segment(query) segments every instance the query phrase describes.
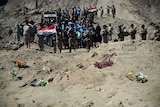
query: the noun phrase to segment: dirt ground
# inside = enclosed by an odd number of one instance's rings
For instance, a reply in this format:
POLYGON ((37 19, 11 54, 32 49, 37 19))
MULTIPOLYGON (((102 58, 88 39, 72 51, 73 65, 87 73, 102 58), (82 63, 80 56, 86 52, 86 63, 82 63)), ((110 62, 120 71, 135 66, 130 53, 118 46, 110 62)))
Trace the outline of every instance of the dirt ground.
POLYGON ((0 82, 1 85, 0 90, 1 97, 0 102, 1 107, 11 107, 9 106, 18 107, 159 107, 160 96, 159 91, 160 89, 159 82, 160 66, 159 68, 160 60, 160 43, 155 43, 152 41, 143 41, 141 42, 137 41, 133 42, 129 40, 122 42, 111 42, 108 44, 100 44, 100 48, 94 48, 89 52, 85 49, 77 49, 76 52, 68 53, 68 50, 63 50, 61 54, 52 54, 52 48, 46 46, 44 53, 38 50, 37 44, 32 44, 31 49, 27 49, 23 47, 16 51, 9 51, 5 50, 1 51, 0 58, 0 65, 4 68, 1 69, 0 82), (127 78, 126 75, 129 71, 138 72, 142 72, 147 75, 148 81, 145 83, 140 83, 136 81, 132 81, 127 78), (23 87, 19 87, 25 83, 35 78, 47 80, 53 77, 53 81, 48 83, 45 87, 35 87, 28 85, 23 87), (109 55, 113 53, 117 53, 110 59, 114 62, 112 66, 101 69, 96 68, 93 64, 97 61, 101 61, 105 59, 106 55, 109 55), (18 73, 16 77, 12 77, 9 72, 16 67, 12 62, 13 60, 17 60, 21 59, 27 62, 28 68, 21 68, 17 70, 18 73), (49 67, 53 70, 49 72, 42 71, 43 66, 49 67), (69 80, 66 76, 66 70, 69 74, 69 80), (80 69, 77 65, 80 64, 84 66, 80 69), (19 76, 23 78, 20 80, 16 78, 19 76), (98 54, 92 57, 95 52, 98 54), (46 61, 48 62, 46 65, 46 61))

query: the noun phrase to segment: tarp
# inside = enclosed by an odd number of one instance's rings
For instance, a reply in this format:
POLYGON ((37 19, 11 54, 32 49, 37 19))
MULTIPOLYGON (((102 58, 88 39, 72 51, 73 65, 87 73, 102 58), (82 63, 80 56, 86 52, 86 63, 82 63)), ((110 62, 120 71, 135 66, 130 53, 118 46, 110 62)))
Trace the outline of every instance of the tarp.
POLYGON ((97 11, 96 7, 91 7, 87 9, 89 13, 90 12, 94 12, 97 11))
POLYGON ((50 18, 57 17, 57 16, 56 12, 45 12, 44 15, 45 18, 50 18))
POLYGON ((37 34, 43 36, 48 36, 52 35, 56 33, 56 26, 54 25, 49 26, 39 27, 38 26, 38 30, 37 34))

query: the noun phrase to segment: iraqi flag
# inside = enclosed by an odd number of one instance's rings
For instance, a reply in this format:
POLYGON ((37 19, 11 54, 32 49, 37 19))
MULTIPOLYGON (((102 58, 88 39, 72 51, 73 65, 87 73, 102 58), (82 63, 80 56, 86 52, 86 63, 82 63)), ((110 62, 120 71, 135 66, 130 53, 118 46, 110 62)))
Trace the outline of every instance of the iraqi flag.
POLYGON ((54 17, 58 17, 57 16, 56 12, 45 12, 44 15, 45 18, 49 17, 47 18, 51 17, 50 18, 54 17))
POLYGON ((37 34, 43 36, 50 36, 56 33, 56 26, 54 25, 50 25, 52 26, 48 26, 40 27, 42 26, 38 27, 38 31, 37 34))
POLYGON ((94 12, 97 11, 96 7, 91 7, 87 9, 89 13, 90 12, 94 12))

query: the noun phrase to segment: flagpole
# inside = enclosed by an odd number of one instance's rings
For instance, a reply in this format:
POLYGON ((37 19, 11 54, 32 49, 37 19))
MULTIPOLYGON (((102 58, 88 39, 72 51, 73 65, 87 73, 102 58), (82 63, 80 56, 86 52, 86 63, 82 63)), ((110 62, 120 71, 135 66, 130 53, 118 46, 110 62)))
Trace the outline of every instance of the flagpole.
MULTIPOLYGON (((57 33, 57 29, 56 32, 56 52, 58 48, 58 40, 57 33)), ((57 16, 56 19, 56 23, 55 27, 56 29, 58 24, 57 21, 57 16)))

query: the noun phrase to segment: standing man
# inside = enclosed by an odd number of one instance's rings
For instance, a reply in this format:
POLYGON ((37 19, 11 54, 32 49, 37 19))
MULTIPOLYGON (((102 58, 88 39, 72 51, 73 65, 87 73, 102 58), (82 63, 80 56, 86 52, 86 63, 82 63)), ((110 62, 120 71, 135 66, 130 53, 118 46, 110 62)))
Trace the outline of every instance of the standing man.
POLYGON ((101 28, 99 24, 97 24, 96 29, 95 31, 96 35, 97 42, 101 42, 100 43, 102 42, 102 38, 100 34, 101 30, 101 28))
POLYGON ((125 31, 125 27, 122 25, 120 25, 118 26, 119 30, 118 28, 119 32, 118 34, 118 38, 120 41, 124 41, 125 31))
POLYGON ((35 3, 36 10, 38 7, 38 0, 36 0, 35 3))
POLYGON ((55 54, 57 50, 57 36, 56 38, 57 34, 54 36, 52 37, 53 43, 53 50, 55 54))
POLYGON ((106 25, 103 25, 103 30, 102 34, 103 40, 104 43, 108 43, 108 30, 106 25))
MULTIPOLYGON (((42 35, 37 35, 39 39, 38 42, 38 44, 41 52, 42 51, 44 50, 44 36, 42 35)), ((41 27, 43 27, 45 25, 41 23, 40 26, 41 27)))
POLYGON ((69 38, 67 33, 68 31, 68 29, 67 26, 62 34, 63 36, 63 41, 64 47, 65 49, 69 48, 69 43, 68 42, 69 38))
POLYGON ((77 36, 75 30, 74 32, 74 27, 75 26, 71 25, 71 28, 68 33, 69 37, 69 41, 68 39, 69 45, 69 52, 71 52, 73 46, 75 52, 76 48, 77 40, 76 42, 77 36))
POLYGON ((15 39, 16 43, 18 41, 20 41, 20 36, 21 32, 19 24, 17 24, 19 23, 15 24, 15 28, 16 34, 15 39))
POLYGON ((113 18, 115 18, 116 13, 116 9, 114 5, 113 4, 111 10, 113 18))
POLYGON ((57 37, 58 43, 58 47, 60 54, 62 50, 62 46, 63 40, 62 33, 60 32, 58 32, 58 39, 57 37))
POLYGON ((100 14, 102 19, 104 11, 101 5, 100 11, 102 12, 100 14))
POLYGON ((106 10, 107 8, 107 14, 110 15, 110 6, 108 4, 106 10))
POLYGON ((92 34, 91 30, 87 30, 84 34, 85 39, 84 37, 84 39, 86 46, 87 51, 89 52, 92 44, 92 34))
POLYGON ((29 25, 27 24, 29 24, 28 20, 25 21, 26 23, 23 28, 24 32, 23 33, 25 39, 26 47, 29 48, 30 48, 31 38, 31 32, 30 34, 31 30, 31 29, 29 25))
POLYGON ((108 30, 108 40, 111 41, 112 40, 113 28, 111 24, 112 23, 109 23, 108 30))
POLYGON ((137 31, 136 30, 136 29, 132 23, 130 26, 129 33, 131 37, 131 40, 133 40, 137 37, 135 37, 137 31))
POLYGON ((81 8, 79 6, 76 10, 77 12, 78 18, 80 18, 81 14, 81 8))
POLYGON ((31 37, 31 43, 34 42, 35 36, 37 32, 37 28, 34 23, 36 23, 34 21, 30 21, 29 27, 30 25, 31 29, 31 33, 30 31, 31 37))
POLYGON ((81 46, 81 33, 79 28, 76 33, 77 35, 77 47, 80 48, 81 46))
POLYGON ((44 49, 44 39, 43 35, 38 35, 39 38, 38 43, 40 50, 41 51, 45 50, 44 49))
POLYGON ((143 26, 142 24, 140 32, 140 37, 141 35, 142 40, 146 40, 147 31, 147 27, 146 29, 144 24, 143 26))
POLYGON ((160 41, 160 27, 158 26, 156 26, 154 32, 154 40, 156 41, 160 41))

